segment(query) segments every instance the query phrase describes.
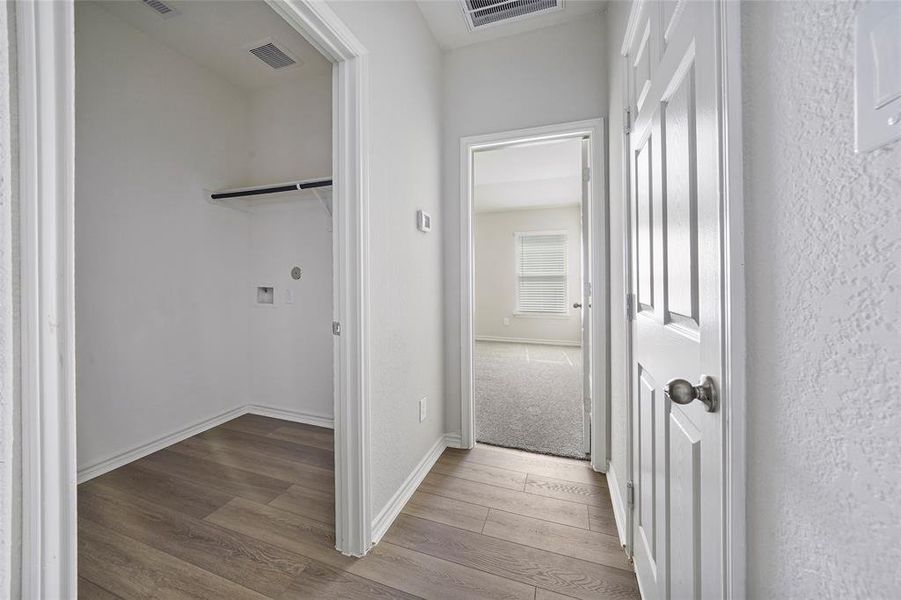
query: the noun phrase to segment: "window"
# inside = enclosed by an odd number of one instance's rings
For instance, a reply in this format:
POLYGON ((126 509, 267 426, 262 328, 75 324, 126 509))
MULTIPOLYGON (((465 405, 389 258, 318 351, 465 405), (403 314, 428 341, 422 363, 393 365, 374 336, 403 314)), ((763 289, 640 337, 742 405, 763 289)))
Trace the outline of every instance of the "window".
POLYGON ((519 232, 515 234, 517 270, 517 312, 525 314, 565 314, 567 310, 567 269, 566 234, 562 232, 519 232))

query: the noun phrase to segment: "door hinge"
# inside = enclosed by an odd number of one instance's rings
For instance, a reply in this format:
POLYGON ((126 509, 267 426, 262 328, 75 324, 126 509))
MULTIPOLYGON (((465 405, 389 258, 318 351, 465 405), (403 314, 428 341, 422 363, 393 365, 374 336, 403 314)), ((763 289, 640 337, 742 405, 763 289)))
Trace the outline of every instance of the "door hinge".
POLYGON ((591 171, 590 167, 584 167, 583 170, 583 181, 587 182, 590 181, 591 175, 591 171))
POLYGON ((626 320, 629 321, 633 320, 634 316, 634 294, 630 293, 626 293, 625 298, 625 310, 626 320))
POLYGON ((340 322, 336 321, 332 321, 332 331, 333 335, 338 336, 342 335, 341 334, 341 326, 340 322))
POLYGON ((634 505, 634 485, 632 481, 628 481, 626 485, 627 485, 627 503, 630 507, 634 505))
POLYGON ((626 135, 631 134, 631 111, 630 107, 624 108, 624 113, 623 130, 626 135))

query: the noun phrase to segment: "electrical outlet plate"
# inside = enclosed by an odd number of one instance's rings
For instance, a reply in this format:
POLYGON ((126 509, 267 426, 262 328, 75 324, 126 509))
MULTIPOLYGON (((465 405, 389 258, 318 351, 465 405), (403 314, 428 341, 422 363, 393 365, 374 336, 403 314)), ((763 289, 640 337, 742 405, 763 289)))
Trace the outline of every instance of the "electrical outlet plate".
POLYGON ((431 231, 431 215, 427 213, 420 209, 417 213, 417 225, 419 230, 425 233, 431 231))
POLYGON ((427 414, 427 398, 423 397, 419 402, 419 422, 423 422, 426 418, 427 414))

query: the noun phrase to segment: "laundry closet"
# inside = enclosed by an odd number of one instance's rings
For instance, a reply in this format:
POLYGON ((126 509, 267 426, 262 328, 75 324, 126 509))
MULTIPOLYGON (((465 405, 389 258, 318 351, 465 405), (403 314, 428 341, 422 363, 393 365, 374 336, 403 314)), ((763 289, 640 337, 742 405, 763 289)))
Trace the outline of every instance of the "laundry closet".
POLYGON ((247 411, 329 427, 333 420, 331 64, 263 2, 127 1, 76 3, 75 67, 76 79, 75 250, 77 441, 79 480, 88 479, 247 411))

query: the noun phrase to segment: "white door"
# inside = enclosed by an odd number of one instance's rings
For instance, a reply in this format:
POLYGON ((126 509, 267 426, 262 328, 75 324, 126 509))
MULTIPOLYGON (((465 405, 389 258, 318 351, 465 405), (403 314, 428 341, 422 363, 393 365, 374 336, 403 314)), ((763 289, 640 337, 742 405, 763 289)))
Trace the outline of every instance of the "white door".
POLYGON ((583 450, 585 454, 589 454, 591 450, 591 432, 592 428, 591 417, 591 399, 593 392, 591 384, 591 349, 590 340, 592 312, 591 307, 591 223, 593 217, 590 212, 591 208, 590 187, 590 142, 587 137, 582 139, 582 171, 581 244, 581 297, 573 307, 581 307, 582 318, 581 323, 582 328, 581 339, 582 348, 583 406, 583 450))
POLYGON ((711 377, 715 388, 721 378, 721 203, 719 162, 718 81, 716 57, 717 7, 713 2, 644 2, 629 49, 628 60, 634 123, 629 137, 631 186, 632 234, 633 351, 632 358, 633 530, 635 567, 645 598, 723 598, 723 498, 722 413, 691 397, 707 390, 694 389, 703 374, 711 377), (676 379, 688 380, 692 385, 683 384, 667 391, 667 382, 676 379))

